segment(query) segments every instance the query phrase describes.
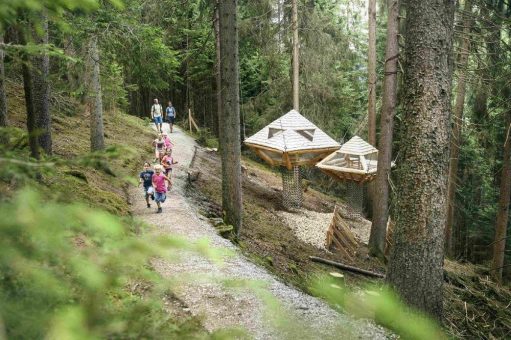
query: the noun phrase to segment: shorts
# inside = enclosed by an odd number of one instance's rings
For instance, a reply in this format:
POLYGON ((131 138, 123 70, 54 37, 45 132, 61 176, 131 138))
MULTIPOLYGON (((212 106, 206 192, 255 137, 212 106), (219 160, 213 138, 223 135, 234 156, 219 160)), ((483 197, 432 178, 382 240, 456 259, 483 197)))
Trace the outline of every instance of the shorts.
POLYGON ((161 203, 165 202, 166 198, 166 194, 163 192, 164 193, 156 192, 155 193, 155 202, 159 202, 161 203))
POLYGON ((153 118, 154 119, 154 123, 157 124, 162 124, 162 118, 161 116, 158 116, 153 118))
POLYGON ((167 175, 172 174, 172 168, 167 168, 169 169, 164 169, 166 175, 169 176, 167 175))
POLYGON ((174 116, 170 117, 172 116, 168 116, 167 119, 167 120, 169 124, 174 124, 175 118, 174 116))
POLYGON ((154 194, 154 188, 151 186, 147 187, 144 187, 144 191, 145 195, 150 195, 154 194))

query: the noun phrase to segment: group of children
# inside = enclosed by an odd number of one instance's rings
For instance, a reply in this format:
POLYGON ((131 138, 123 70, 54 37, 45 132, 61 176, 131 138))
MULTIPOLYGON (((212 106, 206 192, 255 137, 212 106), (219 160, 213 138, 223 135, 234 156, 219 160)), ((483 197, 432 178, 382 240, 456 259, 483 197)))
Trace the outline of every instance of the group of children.
POLYGON ((158 134, 157 138, 152 143, 152 145, 155 149, 155 155, 154 166, 152 166, 150 162, 145 162, 143 169, 139 176, 139 186, 143 185, 147 208, 151 208, 150 199, 155 201, 157 205, 157 213, 161 213, 162 209, 161 204, 165 202, 167 192, 172 186, 172 170, 174 165, 178 163, 172 156, 173 143, 170 140, 166 132, 158 134))

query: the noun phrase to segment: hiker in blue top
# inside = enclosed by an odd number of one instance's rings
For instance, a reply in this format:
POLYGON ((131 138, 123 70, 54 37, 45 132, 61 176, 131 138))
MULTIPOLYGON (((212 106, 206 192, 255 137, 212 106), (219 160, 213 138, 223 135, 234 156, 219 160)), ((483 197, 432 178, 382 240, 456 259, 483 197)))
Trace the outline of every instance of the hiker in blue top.
POLYGON ((151 197, 154 201, 154 189, 152 185, 152 177, 154 173, 149 162, 145 162, 144 165, 144 171, 140 173, 139 178, 139 187, 142 183, 143 184, 146 203, 147 203, 147 208, 150 208, 151 206, 149 202, 149 197, 151 197))
POLYGON ((166 109, 166 117, 167 121, 169 124, 170 131, 172 134, 173 130, 173 126, 176 115, 176 113, 175 109, 172 105, 172 103, 170 100, 166 109))

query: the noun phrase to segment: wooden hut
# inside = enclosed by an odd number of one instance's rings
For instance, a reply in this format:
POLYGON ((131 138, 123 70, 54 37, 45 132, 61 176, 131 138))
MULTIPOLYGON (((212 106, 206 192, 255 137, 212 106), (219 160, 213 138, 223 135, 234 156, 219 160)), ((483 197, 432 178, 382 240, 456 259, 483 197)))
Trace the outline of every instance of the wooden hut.
POLYGON ((309 165, 312 166, 331 153, 340 148, 339 144, 325 133, 295 110, 291 111, 274 121, 252 136, 246 139, 244 143, 253 150, 261 158, 272 166, 283 166, 290 170, 295 166, 309 165))
POLYGON ((334 151, 339 149, 340 145, 325 133, 295 110, 291 111, 274 121, 252 136, 246 139, 244 143, 266 162, 272 166, 282 166, 281 170, 283 185, 283 205, 287 208, 298 208, 302 205, 303 195, 301 183, 301 174, 300 167, 306 165, 312 166, 334 151))
POLYGON ((337 179, 342 180, 354 181, 360 184, 371 181, 375 178, 377 169, 378 150, 358 136, 354 136, 338 150, 329 155, 316 165, 320 170, 337 179))

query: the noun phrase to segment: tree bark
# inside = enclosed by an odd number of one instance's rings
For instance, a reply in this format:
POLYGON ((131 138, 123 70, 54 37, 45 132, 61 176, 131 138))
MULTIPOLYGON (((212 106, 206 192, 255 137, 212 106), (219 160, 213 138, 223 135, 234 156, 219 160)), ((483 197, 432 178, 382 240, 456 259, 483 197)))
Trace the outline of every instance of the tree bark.
POLYGON ((400 5, 399 0, 388 0, 387 37, 385 60, 385 66, 384 93, 382 106, 381 123, 381 131, 379 143, 378 164, 377 174, 375 179, 374 188, 378 195, 374 195, 373 204, 373 217, 369 242, 370 253, 380 258, 384 258, 387 224, 389 213, 389 181, 392 157, 393 123, 396 108, 397 94, 397 80, 399 48, 398 42, 399 24, 399 13, 400 5))
POLYGON ((103 150, 105 146, 104 139, 103 114, 102 93, 100 79, 100 67, 99 50, 97 44, 97 36, 93 35, 90 39, 89 44, 88 55, 89 71, 91 74, 89 88, 88 102, 90 115, 90 131, 91 151, 103 150))
POLYGON ((292 67, 293 71, 292 73, 293 79, 292 83, 293 97, 293 109, 299 112, 299 46, 298 25, 297 0, 292 0, 292 20, 293 42, 292 67))
POLYGON ((504 262, 506 241, 508 221, 510 197, 511 193, 511 114, 511 110, 508 110, 506 119, 507 121, 506 137, 504 146, 503 165, 501 176, 500 193, 496 223, 493 251, 493 257, 491 275, 495 280, 500 282, 502 279, 502 275, 504 262))
POLYGON ((238 237, 242 226, 242 197, 241 174, 241 158, 239 91, 239 70, 238 47, 237 6, 237 0, 220 0, 219 12, 220 18, 220 38, 222 107, 220 117, 220 136, 222 167, 222 200, 226 223, 234 226, 238 237))
POLYGON ((452 45, 455 2, 451 0, 407 0, 407 8, 405 38, 405 68, 403 102, 405 115, 403 122, 402 156, 397 177, 397 198, 393 247, 391 253, 387 279, 406 303, 438 319, 442 318, 444 239, 444 230, 446 219, 447 174, 449 155, 452 66, 452 45))
MULTIPOLYGON (((36 119, 33 102, 33 93, 32 76, 31 67, 32 69, 31 61, 26 51, 21 53, 22 65, 22 73, 24 89, 26 111, 27 113, 27 128, 31 158, 40 159, 39 142, 36 133, 36 119)), ((22 45, 26 45, 26 39, 23 30, 18 28, 16 34, 20 44, 22 45)))
POLYGON ((368 52, 368 142, 372 145, 376 147, 376 70, 376 0, 369 0, 368 5, 368 27, 369 31, 368 52))
MULTIPOLYGON (((0 127, 5 127, 8 125, 7 116, 8 109, 7 106, 7 101, 5 81, 4 55, 5 55, 4 51, 2 47, 0 47, 0 127)), ((3 34, 0 34, 0 44, 3 44, 4 42, 3 34)))
MULTIPOLYGON (((39 147, 48 155, 52 154, 51 120, 49 98, 50 95, 48 78, 49 74, 49 56, 47 52, 43 52, 42 54, 32 57, 32 61, 33 69, 32 68, 33 104, 34 112, 36 119, 36 129, 38 136, 39 147)), ((34 31, 35 41, 39 44, 48 45, 48 20, 46 15, 43 15, 41 21, 42 35, 38 36, 34 31)))
POLYGON ((467 69, 468 65, 470 44, 470 34, 472 19, 472 0, 467 0, 465 4, 463 16, 463 31, 458 63, 459 67, 459 73, 456 94, 456 98, 454 110, 454 115, 452 125, 452 133, 450 147, 449 174, 448 179, 447 210, 448 208, 447 221, 445 227, 445 248, 447 255, 451 257, 455 255, 453 251, 453 247, 452 232, 454 221, 455 193, 456 193, 459 157, 460 149, 463 118, 463 113, 465 100, 467 69))
POLYGON ((220 35, 220 31, 219 0, 216 0, 215 15, 215 21, 214 28, 215 32, 216 52, 216 73, 215 77, 216 81, 216 89, 217 111, 217 118, 215 124, 215 131, 219 131, 220 128, 219 125, 220 114, 222 110, 222 97, 221 88, 222 90, 221 81, 221 56, 220 35))

